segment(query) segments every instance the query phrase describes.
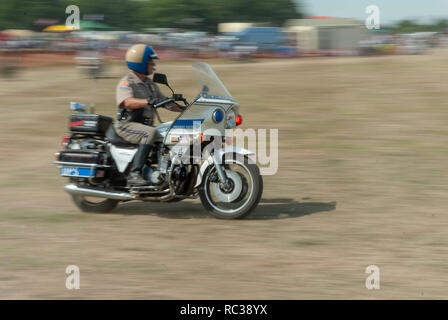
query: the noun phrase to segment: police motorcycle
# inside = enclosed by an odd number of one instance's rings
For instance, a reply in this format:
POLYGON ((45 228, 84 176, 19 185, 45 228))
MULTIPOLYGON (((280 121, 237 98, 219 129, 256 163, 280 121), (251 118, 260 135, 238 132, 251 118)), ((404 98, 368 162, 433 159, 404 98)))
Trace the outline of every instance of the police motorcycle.
MULTIPOLYGON (((141 186, 127 186, 127 177, 138 146, 125 141, 117 135, 112 124, 112 118, 101 115, 84 113, 85 108, 74 106, 80 112, 70 115, 70 136, 62 138, 65 149, 56 153, 56 160, 61 176, 69 178, 69 182, 64 188, 71 196, 77 207, 86 212, 109 212, 121 202, 137 200, 159 202, 175 202, 187 199, 195 199, 199 197, 205 209, 215 217, 223 219, 234 219, 246 217, 259 203, 263 190, 263 181, 258 167, 251 158, 252 151, 229 145, 224 130, 234 128, 243 121, 239 112, 240 107, 208 64, 199 62, 193 64, 193 70, 200 89, 198 96, 190 103, 180 94, 174 94, 170 97, 145 108, 153 108, 161 124, 156 127, 157 136, 142 172, 149 184, 141 186), (174 121, 162 123, 156 109, 174 101, 181 101, 185 105, 184 109, 174 121)), ((166 76, 162 74, 154 74, 153 81, 169 87, 166 76)))

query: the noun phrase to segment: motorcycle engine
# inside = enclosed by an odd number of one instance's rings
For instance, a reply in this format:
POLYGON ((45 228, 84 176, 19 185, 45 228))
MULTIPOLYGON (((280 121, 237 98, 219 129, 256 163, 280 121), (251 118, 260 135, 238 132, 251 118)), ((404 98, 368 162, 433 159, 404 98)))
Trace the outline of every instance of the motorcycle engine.
POLYGON ((145 180, 150 181, 153 185, 157 185, 161 184, 164 180, 163 176, 161 172, 161 171, 156 168, 155 168, 145 165, 142 172, 145 179, 145 180))
POLYGON ((183 181, 186 179, 187 171, 186 167, 182 166, 176 166, 173 171, 172 175, 174 180, 183 181))

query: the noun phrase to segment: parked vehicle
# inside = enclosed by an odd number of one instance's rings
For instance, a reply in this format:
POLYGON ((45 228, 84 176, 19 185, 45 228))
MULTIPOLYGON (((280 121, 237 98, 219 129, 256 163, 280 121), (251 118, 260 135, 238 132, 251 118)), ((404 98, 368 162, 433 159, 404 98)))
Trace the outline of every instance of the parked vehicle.
POLYGON ((237 35, 238 39, 236 45, 254 46, 260 51, 277 50, 286 46, 287 44, 287 38, 285 34, 281 28, 273 27, 250 27, 245 29, 237 35))

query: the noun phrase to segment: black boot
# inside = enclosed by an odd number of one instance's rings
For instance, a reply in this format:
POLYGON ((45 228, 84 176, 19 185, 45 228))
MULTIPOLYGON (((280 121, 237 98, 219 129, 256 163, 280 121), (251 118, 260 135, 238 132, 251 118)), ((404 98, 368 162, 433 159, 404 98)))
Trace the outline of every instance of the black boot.
POLYGON ((127 186, 134 185, 145 185, 150 184, 142 176, 142 169, 146 161, 151 150, 152 146, 147 144, 140 144, 137 152, 134 157, 133 162, 128 179, 127 186))

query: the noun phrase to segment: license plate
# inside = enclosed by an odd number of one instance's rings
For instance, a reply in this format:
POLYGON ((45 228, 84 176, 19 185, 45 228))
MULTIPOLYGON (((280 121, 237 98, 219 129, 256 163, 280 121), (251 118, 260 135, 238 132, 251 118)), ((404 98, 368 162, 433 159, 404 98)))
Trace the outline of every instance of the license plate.
POLYGON ((64 167, 60 168, 60 174, 63 176, 82 177, 88 177, 93 176, 94 178, 96 171, 96 169, 87 168, 73 167, 64 167))

